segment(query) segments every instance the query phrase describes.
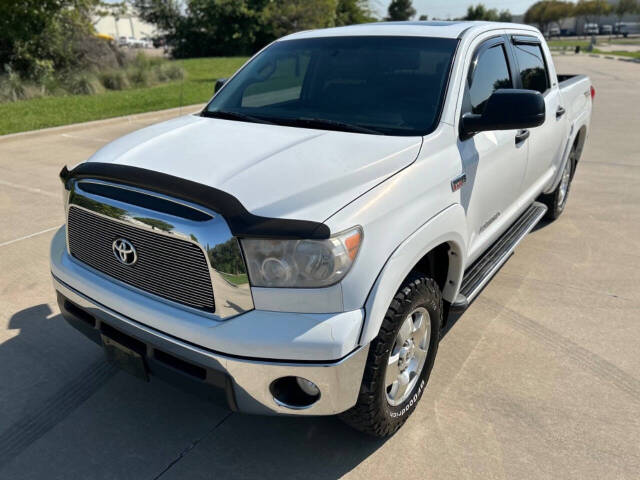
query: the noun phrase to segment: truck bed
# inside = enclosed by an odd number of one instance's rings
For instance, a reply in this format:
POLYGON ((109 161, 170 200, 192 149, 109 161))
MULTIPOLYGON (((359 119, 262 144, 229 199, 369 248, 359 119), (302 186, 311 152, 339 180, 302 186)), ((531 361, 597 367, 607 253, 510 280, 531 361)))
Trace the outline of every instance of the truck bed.
POLYGON ((581 74, 558 74, 557 76, 560 88, 566 86, 584 79, 589 78, 585 75, 581 74))

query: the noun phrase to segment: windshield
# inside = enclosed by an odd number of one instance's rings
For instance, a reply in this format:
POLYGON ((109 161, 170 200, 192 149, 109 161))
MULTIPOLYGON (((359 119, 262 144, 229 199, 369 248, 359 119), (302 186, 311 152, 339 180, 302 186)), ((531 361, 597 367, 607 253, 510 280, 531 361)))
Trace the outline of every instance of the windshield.
POLYGON ((438 122, 451 64, 457 43, 455 39, 412 37, 343 36, 279 41, 267 48, 242 69, 213 99, 204 111, 202 115, 242 121, 252 121, 304 127, 403 136, 424 135, 434 130, 438 122))

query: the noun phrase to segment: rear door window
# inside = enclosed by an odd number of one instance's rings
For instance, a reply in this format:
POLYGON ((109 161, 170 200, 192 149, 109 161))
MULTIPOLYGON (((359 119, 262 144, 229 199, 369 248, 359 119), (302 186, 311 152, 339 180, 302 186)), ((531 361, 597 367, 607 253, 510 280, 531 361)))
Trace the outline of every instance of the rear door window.
POLYGON ((549 87, 549 81, 543 54, 540 45, 530 44, 517 44, 513 46, 518 66, 522 84, 522 88, 537 91, 543 94, 549 87))

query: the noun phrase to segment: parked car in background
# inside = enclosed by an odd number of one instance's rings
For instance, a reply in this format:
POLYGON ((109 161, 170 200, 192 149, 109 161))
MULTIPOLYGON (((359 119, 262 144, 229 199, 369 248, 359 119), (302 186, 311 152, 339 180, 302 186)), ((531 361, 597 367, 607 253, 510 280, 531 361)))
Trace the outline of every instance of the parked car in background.
POLYGON ((143 48, 153 48, 153 42, 151 38, 146 36, 140 39, 140 47, 143 48))
POLYGON ((559 27, 555 26, 553 26, 549 28, 547 35, 549 38, 554 37, 560 36, 561 32, 559 27))
POLYGON ((628 36, 629 32, 627 24, 626 24, 622 22, 616 22, 614 26, 614 32, 618 35, 622 35, 626 38, 628 36))
POLYGON ((84 163, 61 172, 66 221, 51 241, 51 273, 64 319, 103 348, 108 359, 141 378, 160 377, 222 399, 232 410, 259 414, 298 415, 340 415, 351 426, 378 437, 392 435, 414 411, 426 387, 449 312, 465 310, 541 218, 555 220, 563 213, 588 130, 595 90, 585 75, 558 75, 544 37, 533 26, 485 22, 397 22, 300 32, 280 39, 257 54, 218 90, 202 112, 144 128, 108 144, 84 163))
POLYGON ((146 37, 139 39, 133 36, 125 37, 127 36, 120 36, 118 40, 118 46, 122 47, 135 48, 152 48, 153 44, 150 38, 146 37))
POLYGON ((613 32, 613 26, 611 25, 601 25, 600 28, 600 34, 605 35, 611 35, 613 32))
POLYGON ((599 34, 599 29, 598 24, 594 23, 586 23, 583 29, 583 33, 586 35, 595 35, 599 34))

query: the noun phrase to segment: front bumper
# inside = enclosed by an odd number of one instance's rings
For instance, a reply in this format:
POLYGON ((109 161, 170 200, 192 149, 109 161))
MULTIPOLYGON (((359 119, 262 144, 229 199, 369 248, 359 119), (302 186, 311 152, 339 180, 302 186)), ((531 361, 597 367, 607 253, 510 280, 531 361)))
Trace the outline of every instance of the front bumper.
POLYGON ((369 346, 360 347, 339 360, 328 362, 306 362, 273 361, 250 359, 226 355, 202 347, 149 327, 110 309, 86 296, 53 276, 53 280, 62 314, 69 323, 98 344, 102 344, 101 335, 114 333, 137 346, 146 363, 150 373, 185 387, 191 387, 224 398, 231 410, 259 414, 283 414, 328 415, 340 413, 356 404, 369 346), (320 397, 315 403, 304 408, 291 408, 276 402, 269 388, 274 380, 288 376, 300 376, 313 382, 320 388, 320 397))

